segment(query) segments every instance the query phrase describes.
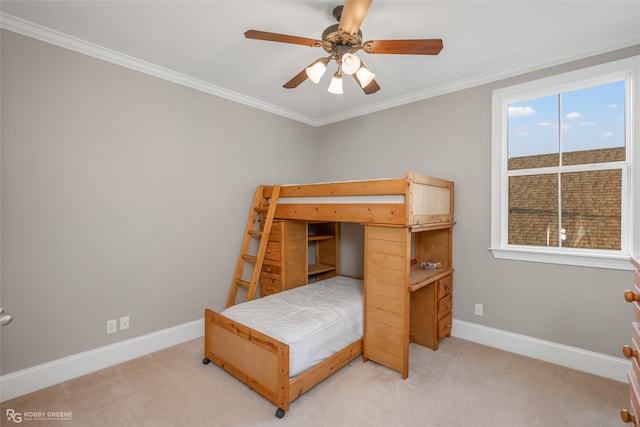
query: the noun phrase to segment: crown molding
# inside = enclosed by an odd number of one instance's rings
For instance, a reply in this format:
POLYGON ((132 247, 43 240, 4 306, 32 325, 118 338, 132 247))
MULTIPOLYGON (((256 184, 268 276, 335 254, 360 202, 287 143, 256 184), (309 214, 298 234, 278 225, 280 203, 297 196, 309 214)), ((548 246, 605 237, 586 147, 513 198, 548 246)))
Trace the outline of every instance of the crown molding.
POLYGON ((1 28, 48 43, 137 71, 200 91, 236 102, 317 127, 317 121, 311 117, 232 91, 145 61, 124 54, 89 42, 10 15, 0 12, 0 28, 1 28))
POLYGON ((318 121, 317 126, 320 126, 384 110, 408 104, 462 90, 490 83, 524 74, 586 58, 600 54, 640 44, 640 29, 629 33, 594 43, 584 44, 577 48, 555 52, 551 55, 540 57, 533 61, 529 61, 491 70, 485 73, 433 87, 362 108, 352 110, 343 114, 326 117, 318 121))
POLYGON ((301 114, 188 76, 86 41, 13 16, 0 12, 0 27, 33 38, 109 62, 197 90, 313 126, 317 127, 365 115, 485 84, 596 55, 618 49, 640 44, 640 30, 592 43, 586 44, 569 50, 557 51, 552 54, 529 61, 491 70, 485 73, 433 87, 404 96, 398 97, 361 108, 357 108, 340 114, 317 118, 301 114))

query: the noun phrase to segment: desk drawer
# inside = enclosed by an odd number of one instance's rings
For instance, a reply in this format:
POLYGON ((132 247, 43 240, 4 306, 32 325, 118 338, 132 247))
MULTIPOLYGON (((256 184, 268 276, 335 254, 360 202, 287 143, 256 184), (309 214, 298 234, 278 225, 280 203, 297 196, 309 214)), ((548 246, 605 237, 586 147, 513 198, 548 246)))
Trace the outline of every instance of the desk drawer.
MULTIPOLYGON (((638 302, 640 299, 640 284, 638 284, 636 279, 636 285, 630 290, 625 291, 624 297, 627 302, 631 302, 634 307, 634 313, 636 321, 640 322, 640 303, 638 302)), ((638 272, 633 273, 637 276, 638 272)))
POLYGON ((630 389, 630 396, 631 412, 635 415, 635 419, 633 423, 634 426, 640 426, 640 413, 637 411, 640 406, 639 398, 640 394, 640 391, 637 380, 634 375, 630 370, 628 373, 629 377, 630 389))
POLYGON ((269 264, 263 261, 263 265, 261 271, 261 278, 262 276, 269 277, 274 279, 278 279, 280 278, 281 268, 279 264, 269 264))
POLYGON ((269 240, 272 241, 279 241, 281 240, 281 236, 282 224, 280 221, 273 221, 271 229, 269 236, 269 240))
POLYGON ((277 280, 263 276, 261 276, 260 281, 260 293, 261 297, 267 296, 276 293, 280 292, 282 289, 282 285, 280 280, 277 280))
POLYGON ((452 312, 452 294, 448 294, 448 295, 440 299, 438 303, 438 310, 437 319, 441 319, 448 314, 452 312))
POLYGON ((452 275, 448 275, 438 281, 438 297, 439 299, 447 295, 451 294, 452 290, 452 275))
POLYGON ((632 322, 632 342, 631 346, 637 351, 640 350, 637 345, 640 344, 640 323, 636 322, 632 322))
POLYGON ((281 257, 281 243, 278 241, 269 241, 267 245, 267 247, 265 255, 265 259, 270 260, 276 261, 280 261, 281 257))
MULTIPOLYGON (((633 290, 636 294, 640 294, 640 272, 636 271, 637 272, 634 272, 635 285, 633 290)), ((640 322, 640 303, 634 301, 634 304, 633 302, 635 308, 634 313, 635 311, 635 317, 638 322, 640 322)))
POLYGON ((438 340, 442 338, 451 334, 452 324, 452 315, 450 312, 449 314, 442 318, 443 319, 438 320, 438 340))

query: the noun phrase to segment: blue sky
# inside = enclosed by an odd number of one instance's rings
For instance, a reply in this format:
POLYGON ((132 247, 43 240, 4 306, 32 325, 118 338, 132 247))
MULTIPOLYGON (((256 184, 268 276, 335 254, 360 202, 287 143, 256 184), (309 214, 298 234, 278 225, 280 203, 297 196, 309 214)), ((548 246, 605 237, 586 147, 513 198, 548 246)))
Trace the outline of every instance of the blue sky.
POLYGON ((509 158, 529 155, 555 153, 559 152, 559 134, 558 129, 562 126, 563 151, 575 151, 624 146, 624 80, 565 93, 559 97, 555 95, 509 104, 508 109, 508 122, 509 158), (563 112, 559 116, 559 107, 563 112))

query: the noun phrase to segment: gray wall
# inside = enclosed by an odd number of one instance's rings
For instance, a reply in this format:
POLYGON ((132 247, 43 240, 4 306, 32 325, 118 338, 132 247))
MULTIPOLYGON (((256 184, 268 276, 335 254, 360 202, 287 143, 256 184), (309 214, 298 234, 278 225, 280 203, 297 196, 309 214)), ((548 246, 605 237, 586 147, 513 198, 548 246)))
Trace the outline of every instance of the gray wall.
POLYGON ((11 325, 2 329, 1 370, 3 374, 201 318, 206 306, 219 310, 224 307, 256 185, 316 180, 315 165, 309 161, 317 156, 312 127, 6 31, 2 31, 2 170, 2 270, 1 305, 15 316, 11 325), (106 336, 106 320, 130 315, 130 329, 106 336))
MULTIPOLYGON (((220 310, 225 302, 253 192, 257 184, 398 177, 410 170, 456 181, 454 248, 455 283, 454 312, 455 318, 620 357, 620 347, 628 341, 631 309, 621 297, 632 281, 630 272, 495 260, 488 250, 490 239, 490 165, 491 89, 550 73, 545 71, 504 82, 470 89, 319 128, 315 128, 5 31, 1 32, 2 145, 1 149, 2 235, 1 304, 16 317, 10 327, 2 329, 1 374, 5 374, 73 354, 201 318, 204 306, 220 310), (130 314, 131 329, 106 336, 106 320, 130 314), (484 303, 485 316, 473 316, 473 303, 484 303)), ((342 233, 355 239, 343 247, 343 272, 357 275, 363 262, 358 245, 363 235, 357 225, 349 225, 342 233)), ((581 62, 585 65, 640 53, 638 47, 581 62)))
POLYGON ((324 127, 319 130, 321 148, 319 160, 321 180, 379 178, 400 176, 408 170, 455 181, 455 221, 453 249, 454 281, 454 318, 533 337, 622 358, 621 347, 630 341, 630 321, 633 317, 631 306, 623 300, 623 292, 633 286, 633 272, 494 259, 490 251, 491 131, 491 90, 504 86, 607 61, 640 54, 640 45, 630 48, 526 75, 441 96, 324 127), (474 303, 484 304, 484 317, 474 315, 474 303))

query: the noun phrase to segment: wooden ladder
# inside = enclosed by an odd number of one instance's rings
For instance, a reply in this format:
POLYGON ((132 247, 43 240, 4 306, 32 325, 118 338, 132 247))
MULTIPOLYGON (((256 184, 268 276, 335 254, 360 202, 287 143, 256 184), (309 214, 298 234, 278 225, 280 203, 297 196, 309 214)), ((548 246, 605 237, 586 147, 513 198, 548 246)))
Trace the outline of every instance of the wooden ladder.
POLYGON ((238 288, 243 287, 247 289, 247 296, 246 301, 254 299, 258 284, 260 273, 266 252, 269 236, 275 214, 277 202, 280 190, 280 186, 258 186, 254 199, 241 249, 228 298, 226 307, 235 306, 238 288), (242 280, 246 262, 253 266, 250 281, 242 280), (257 254, 253 255, 249 254, 251 244, 254 239, 259 239, 259 243, 257 254))

